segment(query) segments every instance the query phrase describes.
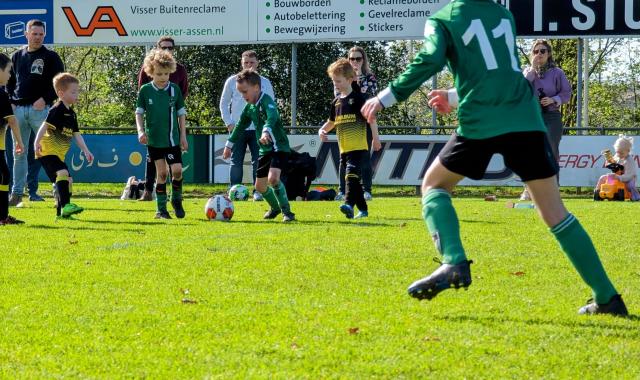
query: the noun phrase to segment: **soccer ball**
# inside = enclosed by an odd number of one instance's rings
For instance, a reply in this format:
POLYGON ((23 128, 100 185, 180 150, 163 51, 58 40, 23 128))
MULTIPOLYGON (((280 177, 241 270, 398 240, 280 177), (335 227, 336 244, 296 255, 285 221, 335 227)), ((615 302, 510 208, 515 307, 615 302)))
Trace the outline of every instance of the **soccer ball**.
POLYGON ((215 195, 207 200, 205 207, 205 214, 208 220, 230 221, 234 213, 234 207, 232 202, 227 195, 215 195))
POLYGON ((228 194, 229 198, 233 201, 244 201, 248 199, 249 197, 249 191, 247 187, 241 184, 237 184, 232 186, 229 190, 228 194))

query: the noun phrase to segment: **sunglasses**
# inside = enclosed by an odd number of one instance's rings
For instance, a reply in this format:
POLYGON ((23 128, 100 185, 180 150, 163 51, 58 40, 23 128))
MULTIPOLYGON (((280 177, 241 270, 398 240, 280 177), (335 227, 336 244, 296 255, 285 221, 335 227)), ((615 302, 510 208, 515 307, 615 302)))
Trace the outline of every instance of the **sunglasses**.
POLYGON ((163 50, 174 50, 174 47, 172 46, 162 46, 164 47, 159 47, 163 50))
POLYGON ((359 62, 363 60, 363 57, 349 57, 350 62, 351 61, 354 61, 359 62))
POLYGON ((548 50, 546 49, 536 49, 534 50, 533 51, 534 55, 541 54, 546 54, 548 50))

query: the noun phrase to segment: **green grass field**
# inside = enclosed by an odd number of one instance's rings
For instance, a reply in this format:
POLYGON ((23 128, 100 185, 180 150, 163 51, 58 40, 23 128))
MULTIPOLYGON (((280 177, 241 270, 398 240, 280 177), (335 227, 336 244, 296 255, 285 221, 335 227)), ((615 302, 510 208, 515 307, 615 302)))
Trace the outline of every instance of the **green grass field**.
MULTIPOLYGON (((473 379, 530 378, 635 379, 640 377, 640 318, 586 317, 575 314, 591 295, 533 210, 506 209, 503 198, 493 203, 474 198, 455 198, 465 245, 472 264, 473 283, 468 291, 446 291, 431 301, 418 302, 406 294, 407 285, 437 268, 431 260, 436 254, 421 218, 419 197, 378 197, 370 203, 370 218, 361 222, 347 221, 338 210, 338 202, 292 202, 298 222, 286 225, 278 221, 261 221, 265 203, 238 202, 232 223, 204 221, 204 198, 186 200, 187 219, 164 221, 153 220, 155 203, 88 198, 79 190, 75 202, 87 209, 76 220, 55 222, 51 199, 10 212, 28 224, 0 227, 0 378, 321 378, 394 378, 473 379)), ((607 270, 635 316, 640 308, 640 269, 638 265, 640 205, 572 199, 566 202, 592 236, 607 270)))

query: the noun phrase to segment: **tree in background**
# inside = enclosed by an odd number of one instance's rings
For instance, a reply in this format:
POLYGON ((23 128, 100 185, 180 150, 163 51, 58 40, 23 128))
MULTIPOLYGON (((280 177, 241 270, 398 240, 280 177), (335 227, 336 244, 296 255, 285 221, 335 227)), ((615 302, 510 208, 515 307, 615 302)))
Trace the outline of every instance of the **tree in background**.
MULTIPOLYGON (((260 70, 272 81, 282 116, 286 124, 291 124, 291 46, 286 44, 260 45, 179 46, 175 53, 178 60, 185 65, 189 73, 190 95, 187 99, 188 121, 189 126, 222 127, 218 105, 224 81, 230 75, 240 70, 238 58, 245 49, 257 50, 261 61, 260 70)), ((76 106, 81 127, 130 127, 134 125, 134 111, 137 87, 136 77, 145 55, 145 47, 122 46, 118 47, 54 47, 63 60, 67 69, 80 77, 83 88, 80 101, 76 106)), ((332 85, 326 74, 326 67, 338 57, 346 57, 349 48, 357 44, 366 50, 381 90, 402 71, 422 46, 420 41, 396 41, 392 42, 364 41, 298 44, 297 119, 299 126, 319 126, 327 119, 328 105, 334 95, 332 85)), ((604 39, 591 41, 589 125, 608 128, 637 126, 640 121, 639 103, 640 79, 640 44, 630 39, 604 39)), ((423 128, 421 133, 449 133, 437 127, 457 125, 456 115, 438 115, 436 127, 431 125, 431 111, 427 105, 427 96, 432 84, 427 81, 409 100, 381 115, 379 126, 418 126, 423 128)), ((576 126, 577 74, 577 40, 557 39, 551 41, 556 61, 565 72, 573 88, 572 100, 563 109, 563 123, 567 126, 576 126)), ((452 74, 445 70, 438 74, 438 87, 453 87, 452 74)), ((532 40, 519 40, 521 62, 528 65, 527 54, 532 40)), ((0 48, 9 55, 14 49, 0 48)), ((397 129, 397 133, 411 133, 405 129, 397 129)))

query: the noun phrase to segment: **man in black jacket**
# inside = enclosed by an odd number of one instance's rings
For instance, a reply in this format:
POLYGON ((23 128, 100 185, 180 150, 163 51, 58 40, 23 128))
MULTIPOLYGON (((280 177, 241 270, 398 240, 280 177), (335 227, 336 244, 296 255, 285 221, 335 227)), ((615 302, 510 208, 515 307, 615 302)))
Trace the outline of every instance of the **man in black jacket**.
POLYGON ((9 166, 13 160, 13 184, 9 204, 14 206, 20 203, 24 192, 25 182, 28 182, 29 200, 34 201, 43 201, 42 197, 37 194, 38 186, 38 176, 41 166, 35 158, 33 147, 35 135, 47 116, 49 108, 57 98, 52 81, 53 77, 64 70, 64 64, 57 53, 43 46, 45 34, 45 24, 39 20, 29 20, 25 33, 28 44, 23 48, 13 53, 11 58, 13 62, 11 76, 6 88, 11 100, 21 133, 22 140, 28 148, 24 153, 18 154, 14 151, 7 150, 9 166))

